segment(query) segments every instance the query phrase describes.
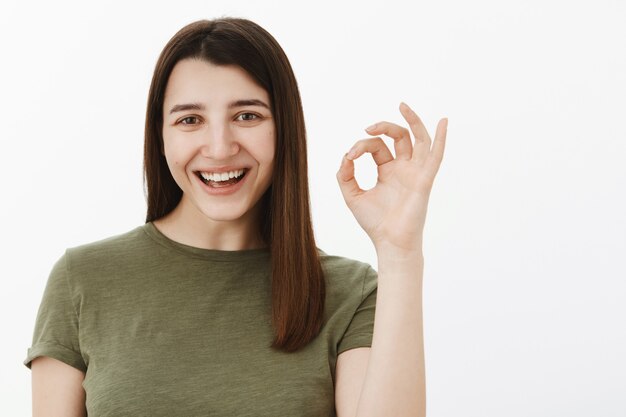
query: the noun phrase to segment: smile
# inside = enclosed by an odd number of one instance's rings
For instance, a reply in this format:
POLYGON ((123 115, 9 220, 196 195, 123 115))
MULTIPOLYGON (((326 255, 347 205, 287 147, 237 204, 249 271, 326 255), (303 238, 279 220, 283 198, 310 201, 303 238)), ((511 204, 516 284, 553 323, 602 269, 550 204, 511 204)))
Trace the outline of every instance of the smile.
POLYGON ((244 168, 236 170, 218 173, 207 172, 201 171, 196 171, 195 173, 205 185, 217 188, 226 187, 237 183, 243 179, 249 169, 244 168))

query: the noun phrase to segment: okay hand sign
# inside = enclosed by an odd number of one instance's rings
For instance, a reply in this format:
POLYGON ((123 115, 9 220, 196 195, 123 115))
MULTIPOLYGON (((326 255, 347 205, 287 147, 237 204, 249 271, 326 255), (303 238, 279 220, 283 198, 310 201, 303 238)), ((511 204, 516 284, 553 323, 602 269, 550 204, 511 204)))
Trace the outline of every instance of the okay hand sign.
POLYGON ((346 203, 358 222, 369 236, 377 249, 384 247, 407 252, 421 251, 422 237, 430 192, 443 157, 447 130, 447 118, 441 119, 438 124, 431 150, 431 139, 420 118, 408 105, 400 103, 400 112, 409 125, 410 131, 405 127, 389 122, 379 122, 365 130, 372 135, 385 135, 394 139, 395 158, 379 136, 358 141, 344 157, 337 175, 340 188, 346 203), (354 160, 365 153, 371 153, 378 170, 377 182, 374 188, 365 191, 360 188, 354 176, 354 160), (415 144, 411 140, 410 130, 415 138, 415 144))

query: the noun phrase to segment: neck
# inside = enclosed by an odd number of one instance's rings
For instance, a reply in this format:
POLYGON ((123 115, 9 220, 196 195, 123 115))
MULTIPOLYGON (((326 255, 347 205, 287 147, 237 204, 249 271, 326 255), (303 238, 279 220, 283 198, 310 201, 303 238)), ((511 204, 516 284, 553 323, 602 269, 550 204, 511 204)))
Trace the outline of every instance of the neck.
POLYGON ((170 239, 183 244, 199 248, 229 251, 255 249, 267 247, 261 236, 260 229, 260 202, 241 217, 233 220, 215 220, 208 217, 197 209, 193 204, 187 202, 184 197, 174 210, 165 216, 152 222, 158 230, 170 239))

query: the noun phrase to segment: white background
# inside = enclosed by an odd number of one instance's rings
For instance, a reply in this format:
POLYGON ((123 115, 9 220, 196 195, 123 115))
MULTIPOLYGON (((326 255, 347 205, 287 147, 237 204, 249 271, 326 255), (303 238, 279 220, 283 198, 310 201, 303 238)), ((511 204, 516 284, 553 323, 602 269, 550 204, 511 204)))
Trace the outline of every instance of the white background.
MULTIPOLYGON (((446 154, 432 192, 425 232, 424 318, 427 373, 427 405, 429 417, 626 416, 626 195, 626 3, 622 1, 474 1, 402 2, 388 0, 375 2, 205 1, 64 3, 3 1, 0 7, 0 80, 2 276, 0 283, 0 416, 30 416, 31 373, 22 363, 31 340, 36 314, 49 271, 64 249, 127 231, 144 223, 145 209, 141 168, 146 98, 154 64, 165 43, 179 28, 195 20, 228 15, 253 19, 274 35, 289 56, 300 86, 308 130, 309 172, 317 243, 324 251, 377 264, 373 247, 346 207, 334 178, 342 156, 356 140, 367 137, 364 128, 377 121, 403 122, 397 106, 404 100, 422 117, 432 137, 439 118, 449 117, 446 154)), ((366 188, 374 185, 375 166, 368 155, 357 161, 357 176, 366 188)))

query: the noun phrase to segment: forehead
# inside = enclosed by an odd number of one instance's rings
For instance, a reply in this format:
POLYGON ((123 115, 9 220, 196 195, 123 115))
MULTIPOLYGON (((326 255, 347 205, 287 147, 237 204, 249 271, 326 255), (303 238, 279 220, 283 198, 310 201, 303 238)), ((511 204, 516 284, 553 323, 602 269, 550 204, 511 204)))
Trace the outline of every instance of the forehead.
POLYGON ((184 101, 204 102, 208 107, 212 104, 223 104, 234 99, 251 99, 256 98, 268 102, 268 93, 243 69, 234 65, 216 65, 206 61, 197 59, 185 59, 178 62, 174 67, 169 77, 165 92, 164 103, 184 101))

